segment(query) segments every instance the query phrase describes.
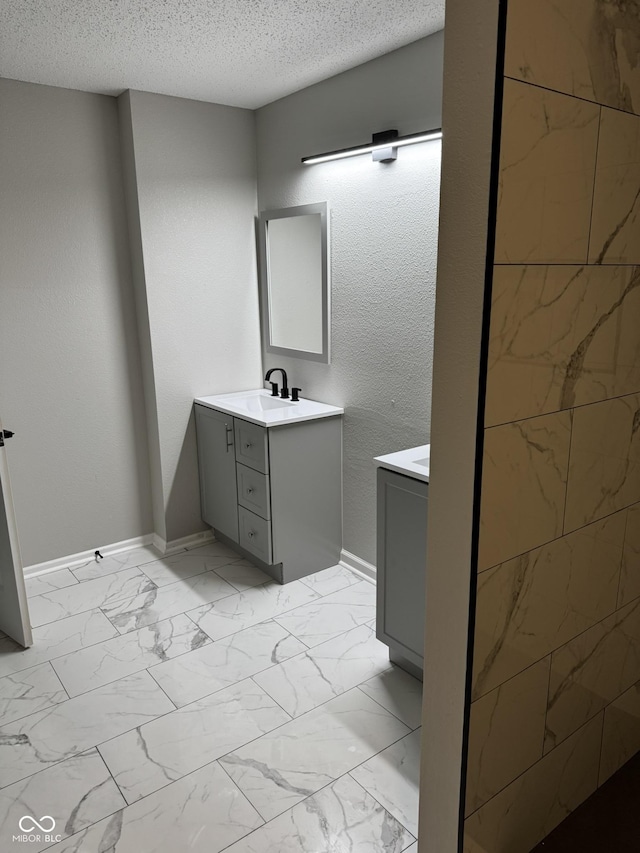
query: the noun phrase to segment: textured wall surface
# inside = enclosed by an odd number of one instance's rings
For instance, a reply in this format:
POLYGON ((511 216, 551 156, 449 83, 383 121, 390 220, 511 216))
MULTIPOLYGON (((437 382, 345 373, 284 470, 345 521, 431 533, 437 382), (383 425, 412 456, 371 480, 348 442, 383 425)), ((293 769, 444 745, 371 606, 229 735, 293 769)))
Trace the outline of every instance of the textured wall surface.
POLYGON ((330 210, 332 294, 332 363, 327 365, 265 354, 264 367, 285 366, 292 385, 302 386, 303 396, 344 406, 344 548, 371 563, 375 563, 375 456, 429 442, 434 304, 439 202, 440 142, 402 148, 393 164, 379 164, 364 156, 309 167, 300 165, 301 156, 369 141, 372 133, 394 126, 403 134, 441 125, 443 36, 441 32, 427 38, 258 110, 258 198, 260 211, 327 200, 330 210))
POLYGON ((495 265, 492 299, 467 796, 466 853, 526 853, 640 748, 640 141, 639 17, 636 4, 583 0, 509 0, 495 265))
MULTIPOLYGON (((136 228, 132 228, 134 272, 141 314, 143 359, 148 396, 147 415, 156 421, 150 427, 154 515, 164 514, 164 537, 168 542, 207 529, 201 520, 193 411, 193 397, 260 387, 261 374, 255 241, 256 185, 254 113, 246 110, 133 91, 120 108, 131 115, 122 142, 133 146, 133 164, 127 163, 129 209, 136 228)), ((156 531, 162 536, 163 526, 156 518, 156 531)))
POLYGON ((119 153, 116 103, 112 98, 0 79, 0 179, 2 199, 0 211, 0 417, 17 435, 7 447, 24 564, 29 565, 152 532, 148 462, 140 366, 119 153))

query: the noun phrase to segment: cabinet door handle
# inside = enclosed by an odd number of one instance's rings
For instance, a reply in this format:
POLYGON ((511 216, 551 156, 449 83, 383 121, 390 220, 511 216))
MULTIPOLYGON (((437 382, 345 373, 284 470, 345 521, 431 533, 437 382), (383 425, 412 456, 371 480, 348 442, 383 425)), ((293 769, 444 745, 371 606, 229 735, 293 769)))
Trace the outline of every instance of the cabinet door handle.
POLYGON ((249 531, 247 534, 248 538, 251 539, 254 537, 254 533, 253 531, 249 531))
POLYGON ((226 438, 226 453, 233 447, 233 427, 226 423, 225 422, 226 438))
POLYGON ((254 493, 254 489, 250 487, 246 489, 246 494, 249 495, 253 494, 254 493))
POLYGON ((245 449, 249 450, 250 449, 254 446, 253 445, 251 442, 246 442, 245 445, 245 449))

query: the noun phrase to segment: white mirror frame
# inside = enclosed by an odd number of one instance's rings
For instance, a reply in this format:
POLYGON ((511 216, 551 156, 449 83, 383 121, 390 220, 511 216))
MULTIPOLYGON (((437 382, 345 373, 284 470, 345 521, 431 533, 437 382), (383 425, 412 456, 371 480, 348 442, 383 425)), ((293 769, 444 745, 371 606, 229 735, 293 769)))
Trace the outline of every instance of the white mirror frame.
POLYGON ((314 204, 303 205, 277 210, 261 211, 259 218, 259 256, 260 290, 262 332, 265 351, 269 353, 328 364, 330 360, 330 339, 331 293, 330 281, 328 207, 326 201, 314 204), (320 214, 321 228, 322 300, 322 352, 313 352, 279 347, 272 344, 271 337, 269 285, 268 225, 271 220, 320 214))

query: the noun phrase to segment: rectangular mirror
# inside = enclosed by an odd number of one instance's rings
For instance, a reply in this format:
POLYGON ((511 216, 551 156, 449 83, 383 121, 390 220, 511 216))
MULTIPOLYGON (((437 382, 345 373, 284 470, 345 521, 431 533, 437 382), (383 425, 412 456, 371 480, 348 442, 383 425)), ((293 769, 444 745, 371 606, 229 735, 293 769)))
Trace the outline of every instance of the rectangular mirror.
POLYGON ((329 363, 330 285, 327 203, 323 202, 261 213, 259 223, 262 332, 266 352, 325 363, 329 363))

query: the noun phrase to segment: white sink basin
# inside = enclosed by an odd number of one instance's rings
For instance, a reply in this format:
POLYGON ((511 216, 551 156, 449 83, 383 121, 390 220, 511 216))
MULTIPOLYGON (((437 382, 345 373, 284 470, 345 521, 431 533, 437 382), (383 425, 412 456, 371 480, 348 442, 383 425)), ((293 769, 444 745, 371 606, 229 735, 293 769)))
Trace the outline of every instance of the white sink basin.
POLYGON ((244 397, 240 396, 234 399, 235 405, 246 408, 249 412, 258 412, 290 407, 297 405, 289 400, 268 396, 249 396, 244 397))
POLYGON ((252 391, 237 392, 229 394, 195 398, 196 403, 265 427, 271 427, 344 414, 344 409, 302 398, 297 402, 272 396, 266 389, 257 389, 252 391))
POLYGON ((374 458, 376 465, 425 482, 429 482, 430 466, 430 445, 420 446, 374 458))

